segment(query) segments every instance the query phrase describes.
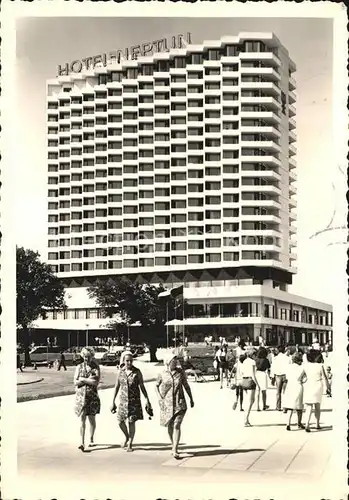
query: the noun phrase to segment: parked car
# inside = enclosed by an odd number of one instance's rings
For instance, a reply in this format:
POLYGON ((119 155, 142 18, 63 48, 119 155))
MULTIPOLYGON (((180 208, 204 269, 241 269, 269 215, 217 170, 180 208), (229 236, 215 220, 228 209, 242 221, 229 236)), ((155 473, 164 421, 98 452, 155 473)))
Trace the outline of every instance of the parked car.
MULTIPOLYGON (((30 358, 33 363, 42 364, 53 363, 57 359, 59 359, 61 351, 62 351, 62 347, 55 346, 49 347, 51 346, 34 346, 30 351, 30 358)), ((72 363, 73 359, 73 354, 63 350, 65 358, 66 364, 72 363)), ((20 356, 21 362, 24 362, 24 352, 20 356)))
POLYGON ((101 365, 106 365, 117 366, 119 363, 121 355, 121 352, 113 352, 107 351, 98 360, 101 365))

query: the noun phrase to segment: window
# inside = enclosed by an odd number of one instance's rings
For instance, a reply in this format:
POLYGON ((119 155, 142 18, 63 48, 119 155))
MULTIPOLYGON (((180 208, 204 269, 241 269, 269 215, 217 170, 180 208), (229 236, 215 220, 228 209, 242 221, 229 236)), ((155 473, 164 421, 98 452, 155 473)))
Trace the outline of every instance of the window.
POLYGON ((221 260, 221 254, 217 253, 207 253, 205 257, 206 258, 206 262, 220 262, 221 260))

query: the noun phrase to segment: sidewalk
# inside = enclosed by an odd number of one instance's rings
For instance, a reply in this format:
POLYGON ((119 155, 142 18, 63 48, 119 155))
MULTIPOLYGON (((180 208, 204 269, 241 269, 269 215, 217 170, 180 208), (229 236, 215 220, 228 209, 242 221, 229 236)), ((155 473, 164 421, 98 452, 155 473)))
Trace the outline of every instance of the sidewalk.
MULTIPOLYGON (((102 413, 98 416, 95 448, 88 453, 78 451, 79 438, 78 421, 73 412, 74 397, 70 396, 27 402, 17 406, 19 435, 18 452, 19 488, 13 494, 20 498, 52 498, 53 491, 55 498, 137 498, 195 498, 191 491, 203 498, 240 498, 253 498, 260 498, 265 494, 272 498, 326 498, 337 499, 344 498, 344 492, 335 493, 336 484, 329 468, 335 445, 330 442, 333 437, 331 399, 324 397, 321 421, 323 429, 309 433, 293 428, 290 433, 285 430, 285 414, 275 411, 251 412, 252 428, 243 427, 244 412, 232 410, 233 392, 228 389, 220 390, 218 383, 191 384, 196 408, 189 409, 183 425, 181 445, 182 459, 177 461, 171 457, 166 429, 159 426, 157 402, 153 383, 146 384, 155 410, 154 420, 138 421, 134 453, 128 453, 120 449, 121 435, 114 415, 109 412, 112 390, 101 391, 102 413), (145 492, 140 497, 137 491, 143 487, 145 492)), ((271 408, 275 408, 275 390, 269 389, 268 402, 271 408)))

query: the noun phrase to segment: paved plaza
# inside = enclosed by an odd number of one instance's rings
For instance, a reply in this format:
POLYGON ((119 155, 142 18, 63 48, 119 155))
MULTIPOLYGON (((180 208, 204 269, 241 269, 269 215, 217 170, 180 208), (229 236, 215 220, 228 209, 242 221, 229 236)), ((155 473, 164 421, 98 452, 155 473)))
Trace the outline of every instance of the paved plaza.
MULTIPOLYGON (((218 383, 193 383, 192 388, 196 407, 189 410, 184 421, 181 448, 182 459, 177 461, 171 457, 166 430, 158 424, 159 415, 153 382, 147 385, 155 413, 153 420, 138 421, 134 453, 127 453, 120 448, 121 436, 115 417, 109 410, 112 394, 112 389, 100 391, 102 412, 98 417, 95 445, 88 454, 77 450, 79 442, 79 423, 73 412, 74 396, 64 396, 18 404, 18 490, 16 494, 20 498, 114 498, 179 498, 183 499, 196 498, 227 498, 260 498, 264 494, 271 498, 324 498, 339 499, 345 496, 333 489, 339 486, 332 480, 336 472, 335 447, 333 440, 331 398, 323 397, 322 430, 308 433, 293 426, 291 433, 285 430, 285 416, 281 411, 251 412, 251 428, 244 428, 244 412, 232 411, 233 391, 226 388, 220 391, 218 383)), ((268 402, 271 408, 275 408, 275 389, 268 390, 268 402)))

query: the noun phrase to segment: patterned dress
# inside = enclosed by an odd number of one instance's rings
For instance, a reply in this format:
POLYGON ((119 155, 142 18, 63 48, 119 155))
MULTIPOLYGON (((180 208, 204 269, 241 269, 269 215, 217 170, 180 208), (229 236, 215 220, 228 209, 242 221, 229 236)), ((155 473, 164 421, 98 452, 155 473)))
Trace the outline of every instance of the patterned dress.
POLYGON ((184 415, 187 409, 187 405, 185 399, 183 387, 188 385, 187 379, 185 373, 182 369, 177 368, 175 371, 166 370, 158 375, 157 383, 162 400, 160 400, 160 425, 164 426, 168 426, 169 423, 179 415, 184 415))
MULTIPOLYGON (((81 387, 76 387, 75 412, 77 416, 85 415, 88 416, 93 416, 100 413, 100 399, 99 399, 97 386, 84 385, 81 387)), ((82 377, 86 378, 93 377, 99 382, 99 367, 94 361, 90 365, 82 363, 77 366, 75 374, 76 378, 82 377)))
POLYGON ((140 389, 140 382, 142 379, 141 371, 133 366, 128 374, 124 366, 119 370, 118 377, 120 385, 120 396, 116 414, 118 422, 120 423, 126 420, 133 422, 143 419, 143 413, 141 404, 140 389))

